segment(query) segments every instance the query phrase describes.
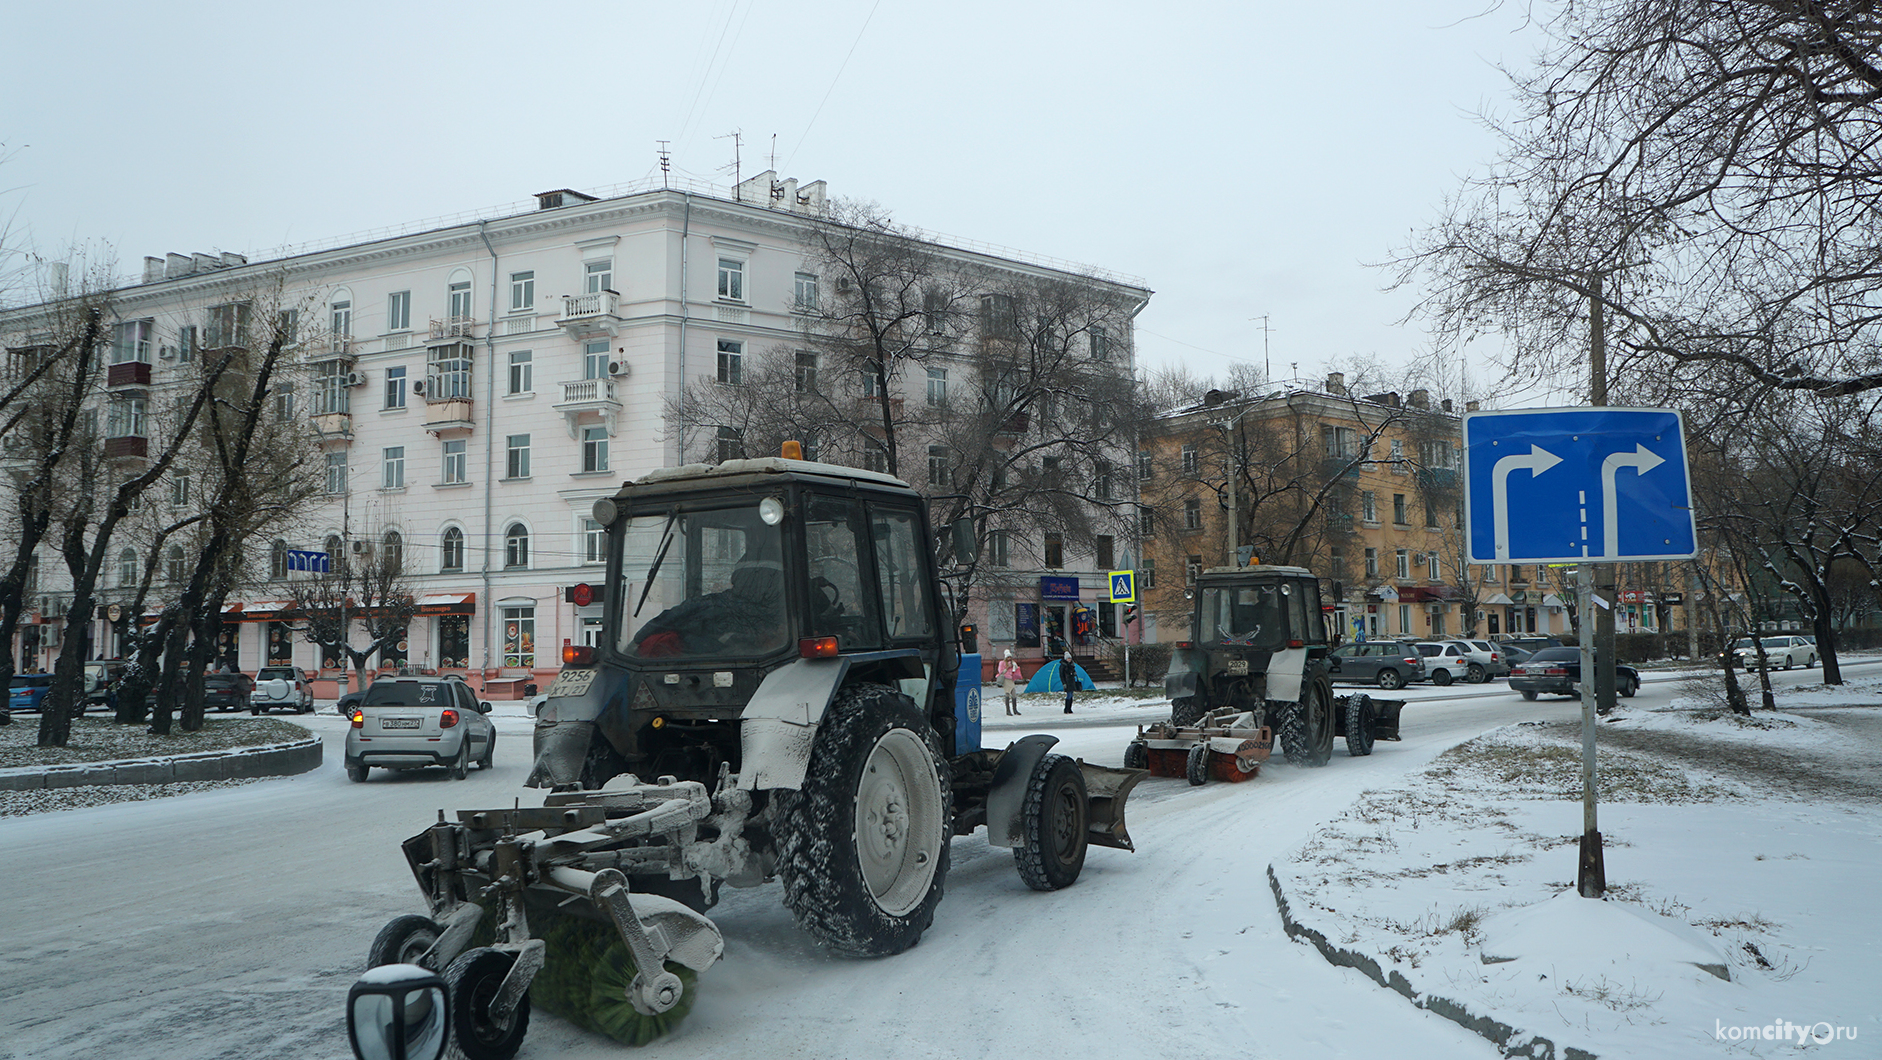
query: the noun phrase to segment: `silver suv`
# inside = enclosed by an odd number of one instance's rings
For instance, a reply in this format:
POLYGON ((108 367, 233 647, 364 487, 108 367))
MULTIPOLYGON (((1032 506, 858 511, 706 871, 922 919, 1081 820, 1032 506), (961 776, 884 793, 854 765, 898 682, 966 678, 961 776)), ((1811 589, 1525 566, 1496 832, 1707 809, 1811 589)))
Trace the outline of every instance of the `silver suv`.
POLYGON ((286 708, 298 713, 311 713, 315 708, 309 680, 303 671, 294 666, 270 666, 259 669, 249 703, 251 715, 259 715, 273 708, 286 708))
POLYGON ((444 765, 455 779, 464 779, 473 761, 486 771, 493 763, 496 734, 488 715, 490 703, 477 701, 468 685, 458 680, 429 677, 383 677, 368 688, 352 714, 345 745, 345 771, 351 780, 363 783, 372 767, 407 769, 444 765))
POLYGON ((1331 652, 1329 658, 1338 664, 1331 675, 1333 681, 1346 682, 1375 682, 1383 689, 1391 690, 1403 687, 1408 682, 1429 679, 1424 659, 1413 641, 1381 640, 1342 645, 1331 652))

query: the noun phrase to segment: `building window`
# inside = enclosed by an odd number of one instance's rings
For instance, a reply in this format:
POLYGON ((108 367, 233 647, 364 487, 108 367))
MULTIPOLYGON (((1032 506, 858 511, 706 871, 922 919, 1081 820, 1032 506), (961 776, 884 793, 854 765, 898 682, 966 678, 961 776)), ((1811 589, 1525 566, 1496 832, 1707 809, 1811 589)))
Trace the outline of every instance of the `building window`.
POLYGON ((588 564, 597 564, 606 562, 606 531, 601 523, 586 517, 583 521, 583 563, 588 564))
POLYGON ((1441 579, 1440 560, 1439 552, 1433 551, 1426 554, 1427 578, 1434 581, 1441 579))
POLYGON ((819 291, 817 274, 798 272, 795 276, 794 299, 794 309, 799 312, 815 312, 819 310, 819 291))
POLYGON ((190 363, 194 361, 199 342, 199 332, 195 325, 179 327, 178 334, 177 359, 181 363, 190 363))
POLYGON ((587 427, 582 429, 582 472, 604 472, 609 470, 609 441, 605 427, 587 427))
POLYGON ((382 488, 389 490, 404 489, 404 473, 405 451, 403 446, 382 448, 382 488))
POLYGON ((513 523, 505 530, 505 565, 506 569, 523 568, 529 566, 529 533, 522 523, 513 523))
POLYGON ((352 330, 352 307, 349 299, 336 301, 330 304, 330 332, 331 348, 338 353, 346 351, 350 342, 352 330))
POLYGON ((275 539, 270 546, 270 577, 275 580, 286 579, 288 571, 288 547, 286 541, 282 539, 275 539))
POLYGON ((1346 564, 1343 549, 1334 546, 1330 549, 1329 560, 1329 576, 1336 581, 1344 580, 1346 576, 1346 564))
POLYGON ((402 535, 395 530, 388 530, 381 537, 381 559, 384 570, 396 572, 403 569, 402 535))
POLYGON ((473 311, 472 291, 470 282, 466 280, 448 284, 449 323, 466 323, 471 320, 473 311))
POLYGON ((584 343, 583 350, 583 380, 601 379, 608 377, 609 344, 607 340, 597 340, 584 343))
POLYGON ((1404 458, 1403 447, 1403 440, 1394 439, 1389 442, 1389 458, 1391 465, 1391 469, 1394 474, 1407 474, 1404 458))
POLYGON ((1393 500, 1394 524, 1399 525, 1408 525, 1406 505, 1406 495, 1394 493, 1393 500))
POLYGON ((107 437, 145 437, 147 430, 147 400, 141 397, 122 397, 112 400, 107 427, 107 437))
POLYGON ((465 547, 464 534, 460 528, 450 527, 444 531, 441 539, 440 560, 440 572, 456 572, 464 569, 465 547))
POLYGON ((731 460, 744 458, 742 430, 728 426, 721 426, 717 428, 716 442, 717 458, 720 463, 731 460))
POLYGON ((1041 477, 1043 482, 1050 486, 1056 487, 1061 483, 1062 457, 1048 456, 1041 459, 1041 477))
POLYGON ((1201 555, 1188 555, 1185 562, 1185 578, 1186 584, 1195 585, 1202 568, 1201 555))
POLYGON ((1184 506, 1184 528, 1188 531, 1194 531, 1202 529, 1201 504, 1199 499, 1185 499, 1184 506))
POLYGON ((402 409, 406 407, 407 381, 407 368, 404 366, 390 367, 385 370, 384 389, 384 409, 402 409))
POLYGON ((1456 467, 1456 449, 1449 441, 1436 440, 1419 442, 1421 464, 1427 468, 1436 469, 1451 469, 1456 467))
POLYGON ((1095 539, 1096 563, 1099 570, 1109 571, 1114 565, 1114 538, 1109 535, 1098 535, 1095 539))
POLYGON ((861 397, 872 400, 878 396, 877 377, 873 370, 865 370, 860 373, 861 397))
POLYGON ((529 393, 533 391, 533 352, 529 350, 514 350, 509 353, 509 393, 513 395, 529 393))
POLYGON ((887 473, 887 451, 882 442, 874 438, 866 437, 863 443, 863 468, 868 471, 880 473, 887 473))
POLYGON ((174 508, 182 508, 188 506, 190 499, 191 475, 186 472, 176 474, 172 479, 170 494, 170 506, 174 508))
POLYGON ((1514 583, 1522 582, 1525 583, 1528 581, 1525 565, 1509 565, 1509 582, 1514 583))
POLYGON ((927 404, 931 406, 945 406, 947 402, 947 368, 927 368, 926 398, 927 404))
POLYGON ((120 552, 118 576, 119 584, 127 587, 134 586, 139 580, 139 569, 137 553, 132 549, 126 548, 120 552))
POLYGON ((795 365, 795 389, 797 393, 815 393, 817 389, 818 355, 813 351, 797 350, 794 355, 795 365))
POLYGON ((166 554, 166 578, 173 583, 182 583, 187 577, 184 552, 180 546, 171 546, 166 554))
POLYGON ((468 343, 455 342, 430 348, 428 356, 427 398, 434 401, 453 400, 468 400, 471 396, 471 348, 468 343))
POLYGON ((1139 450, 1137 454, 1137 465, 1138 477, 1140 481, 1150 481, 1153 477, 1153 464, 1152 455, 1149 450, 1139 450))
POLYGON ((990 532, 988 536, 988 549, 990 566, 1004 568, 1010 565, 1010 543, 1009 532, 1005 530, 996 530, 990 532))
POLYGON ((1095 498, 1101 501, 1109 501, 1113 499, 1113 482, 1111 466, 1108 461, 1100 460, 1096 464, 1093 490, 1095 498))
POLYGON ((410 316, 411 294, 409 290, 391 293, 388 298, 387 325, 386 332, 402 332, 410 329, 410 316))
POLYGON ((1409 580, 1409 554, 1407 549, 1398 549, 1395 553, 1395 568, 1397 580, 1409 580))
POLYGON ((1424 503, 1425 519, 1425 526, 1429 529, 1439 529, 1440 525, 1438 520, 1437 507, 1431 499, 1427 498, 1424 503))
POLYGON ((1353 428, 1322 425, 1322 434, 1325 456, 1330 459, 1349 460, 1358 454, 1357 434, 1353 428))
POLYGON ((1378 519, 1376 495, 1373 491, 1361 491, 1362 520, 1367 523, 1376 523, 1378 519))
POLYGON ((952 485, 952 471, 947 447, 938 445, 928 447, 928 476, 930 485, 944 487, 952 485))
POLYGON ((1398 609, 1398 617, 1399 633, 1404 634, 1411 634, 1411 609, 1409 604, 1399 604, 1398 609))
POLYGON ((1364 560, 1365 576, 1369 579, 1376 579, 1379 575, 1379 564, 1377 548, 1365 548, 1364 553, 1364 560))
POLYGON ((1153 557, 1144 556, 1141 560, 1137 572, 1137 588, 1141 597, 1143 591, 1155 588, 1155 566, 1153 557))
POLYGON ((143 319, 118 324, 112 350, 112 363, 150 362, 150 347, 154 324, 153 320, 143 319))
POLYGON ((467 482, 467 462, 466 441, 462 439, 443 441, 443 481, 447 484, 459 484, 467 482))
POLYGON ((1017 336, 1017 314, 1014 300, 1010 295, 990 294, 981 296, 981 327, 984 336, 992 338, 1012 338, 1017 336))
POLYGON ((585 292, 591 294, 614 290, 612 274, 612 258, 586 262, 584 266, 585 278, 585 292))
POLYGON ((510 276, 511 312, 519 312, 532 309, 534 305, 535 283, 534 271, 513 272, 510 276))
POLYGON ((1138 513, 1138 527, 1140 535, 1146 537, 1153 536, 1155 532, 1155 513, 1153 508, 1149 506, 1139 506, 1138 513))
POLYGON ((720 339, 717 343, 717 381, 722 384, 735 386, 742 385, 742 342, 733 340, 720 339))
POLYGON ((1182 473, 1186 475, 1196 475, 1199 471, 1199 459, 1196 446, 1192 444, 1184 444, 1181 448, 1181 461, 1182 473))
POLYGON ((326 453, 326 493, 335 495, 347 493, 347 469, 346 454, 342 452, 326 453))
POLYGON ((1064 552, 1062 535, 1055 532, 1046 532, 1043 536, 1043 546, 1044 566, 1048 569, 1062 569, 1064 565, 1064 552))
POLYGON ((207 312, 206 343, 208 348, 217 349, 231 346, 246 347, 249 340, 248 329, 252 306, 244 301, 213 306, 207 312))
POLYGON ((525 479, 530 477, 530 434, 513 434, 506 437, 506 479, 525 479))
POLYGON ((1110 357, 1110 345, 1107 329, 1101 325, 1095 325, 1091 327, 1090 342, 1091 359, 1096 362, 1107 362, 1110 357))
POLYGON ((350 362, 337 358, 320 362, 315 368, 315 415, 334 414, 350 413, 350 392, 347 385, 350 372, 350 362))
POLYGON ((743 284, 745 263, 736 259, 723 257, 718 259, 718 270, 717 293, 719 298, 734 301, 743 301, 745 297, 743 284))
POLYGON ((507 668, 520 669, 532 669, 535 665, 534 607, 529 606, 503 608, 503 646, 502 665, 507 668))
POLYGON ((274 411, 277 421, 288 421, 294 417, 296 408, 294 388, 293 383, 283 383, 274 387, 274 411))

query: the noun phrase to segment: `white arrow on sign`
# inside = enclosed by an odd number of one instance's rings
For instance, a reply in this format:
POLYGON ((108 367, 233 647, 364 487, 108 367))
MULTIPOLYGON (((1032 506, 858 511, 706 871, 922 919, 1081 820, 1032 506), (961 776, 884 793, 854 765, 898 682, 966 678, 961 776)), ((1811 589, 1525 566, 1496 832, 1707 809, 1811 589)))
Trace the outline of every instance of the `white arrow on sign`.
POLYGON ((1508 560, 1509 546, 1507 479, 1511 472, 1519 468, 1528 468, 1533 476, 1538 476, 1561 462, 1560 458, 1532 443, 1529 454, 1505 456, 1496 462, 1492 472, 1493 532, 1495 555, 1498 560, 1508 560))
POLYGON ((1643 444, 1638 443, 1634 453, 1619 452, 1608 455, 1602 464, 1602 490, 1604 517, 1603 556, 1619 555, 1616 476, 1620 467, 1633 466, 1639 476, 1665 463, 1664 459, 1646 448, 1643 444))

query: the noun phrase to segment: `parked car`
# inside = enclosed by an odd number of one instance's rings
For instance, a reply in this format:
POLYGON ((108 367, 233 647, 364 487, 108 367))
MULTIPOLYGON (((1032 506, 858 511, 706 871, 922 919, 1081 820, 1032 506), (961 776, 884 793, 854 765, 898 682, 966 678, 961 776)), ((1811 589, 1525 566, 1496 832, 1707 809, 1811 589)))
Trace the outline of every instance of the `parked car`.
POLYGON ((358 783, 366 780, 371 768, 409 769, 436 766, 448 767, 455 779, 464 779, 473 761, 486 770, 493 763, 496 732, 487 716, 490 704, 476 700, 466 682, 430 677, 385 677, 370 686, 351 716, 343 760, 348 777, 358 783))
POLYGON ((345 693, 339 699, 336 705, 339 713, 344 716, 348 716, 361 704, 367 689, 360 689, 345 693))
POLYGON ((1468 680, 1473 663, 1456 642, 1419 642, 1414 646, 1423 658, 1426 670, 1433 682, 1440 686, 1447 686, 1455 682, 1468 680))
POLYGON ((1331 652, 1328 659, 1333 662, 1332 680, 1347 682, 1375 682, 1382 688, 1389 690, 1400 688, 1409 682, 1426 680, 1428 676, 1422 655, 1412 641, 1380 640, 1342 645, 1331 652))
MULTIPOLYGON (((1803 636, 1781 635, 1757 638, 1762 645, 1767 663, 1771 668, 1787 670, 1799 665, 1809 668, 1815 666, 1819 659, 1814 640, 1803 636)), ((1728 656, 1722 660, 1724 664, 1749 670, 1758 667, 1758 649, 1751 638, 1744 638, 1734 642, 1728 656)))
POLYGON ((1505 651, 1499 644, 1486 640, 1459 640, 1443 642, 1456 645, 1472 664, 1465 679, 1471 683, 1482 683, 1491 679, 1507 676, 1512 664, 1505 651))
POLYGON ((273 708, 284 707, 299 713, 311 713, 315 708, 309 680, 304 672, 293 666, 268 666, 260 669, 256 675, 254 692, 250 706, 251 714, 259 715, 273 708))
POLYGON ((212 672, 204 676, 204 706, 206 711, 211 709, 224 712, 252 709, 252 700, 255 684, 246 674, 238 672, 212 672))
MULTIPOLYGON (((1540 650, 1513 669, 1509 678, 1510 687, 1520 692, 1525 700, 1534 701, 1542 694, 1578 696, 1581 667, 1580 648, 1559 646, 1540 650)), ((1638 671, 1624 664, 1616 664, 1616 688, 1619 695, 1630 698, 1637 693, 1640 683, 1638 671)))
POLYGON ((9 710, 16 712, 25 711, 36 712, 41 709, 42 703, 49 690, 53 675, 47 673, 37 674, 16 674, 12 680, 9 699, 9 710))
POLYGON ((1529 634, 1506 634, 1494 639, 1498 643, 1532 654, 1545 648, 1570 646, 1560 639, 1552 636, 1529 634))
POLYGON ((125 664, 120 660, 87 662, 84 666, 87 710, 96 707, 115 712, 117 705, 117 689, 125 664))

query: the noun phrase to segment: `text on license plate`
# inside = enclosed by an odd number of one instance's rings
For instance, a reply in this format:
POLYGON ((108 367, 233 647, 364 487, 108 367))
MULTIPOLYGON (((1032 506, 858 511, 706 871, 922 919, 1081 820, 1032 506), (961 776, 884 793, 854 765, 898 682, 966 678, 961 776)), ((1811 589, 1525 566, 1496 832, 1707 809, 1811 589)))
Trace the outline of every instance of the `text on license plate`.
POLYGON ((421 722, 416 718, 383 718, 380 723, 381 729, 419 729, 421 722))

